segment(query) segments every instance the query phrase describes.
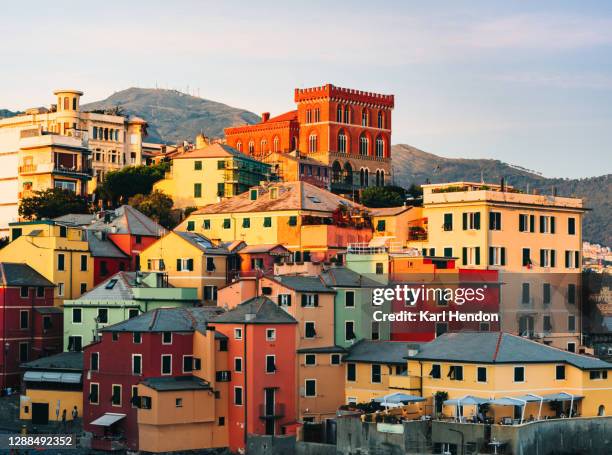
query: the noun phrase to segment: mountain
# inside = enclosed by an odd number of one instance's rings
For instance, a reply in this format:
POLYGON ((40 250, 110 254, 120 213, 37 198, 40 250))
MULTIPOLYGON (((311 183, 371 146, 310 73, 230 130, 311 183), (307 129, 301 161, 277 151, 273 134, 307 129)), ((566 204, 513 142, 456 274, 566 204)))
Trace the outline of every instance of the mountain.
POLYGON ((458 181, 474 181, 499 182, 503 176, 507 183, 519 189, 551 194, 554 186, 558 195, 580 197, 585 200, 585 206, 591 209, 584 217, 583 236, 585 240, 607 246, 612 245, 612 235, 610 223, 612 216, 612 174, 589 178, 575 179, 547 178, 533 171, 492 159, 458 159, 441 157, 404 144, 399 144, 392 147, 394 178, 396 184, 407 187, 412 184, 435 183, 458 181))
POLYGON ((0 109, 0 119, 3 118, 13 117, 14 116, 18 114, 20 112, 14 112, 7 109, 0 109))
POLYGON ((201 131, 208 136, 214 138, 223 136, 223 129, 230 126, 256 123, 260 121, 260 117, 253 113, 242 109, 232 107, 225 104, 185 94, 175 90, 134 88, 130 88, 115 93, 103 100, 82 105, 82 109, 86 111, 119 109, 121 112, 140 117, 148 122, 148 135, 146 140, 151 142, 179 143, 185 140, 194 140, 195 136, 201 131))

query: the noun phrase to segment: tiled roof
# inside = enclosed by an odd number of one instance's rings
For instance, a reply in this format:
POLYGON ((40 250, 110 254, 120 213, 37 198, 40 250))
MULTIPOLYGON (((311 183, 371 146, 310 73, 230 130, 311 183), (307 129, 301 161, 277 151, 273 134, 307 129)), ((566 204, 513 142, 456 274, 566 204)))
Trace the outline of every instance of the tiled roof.
POLYGON ((89 214, 68 214, 55 218, 54 221, 64 224, 67 224, 77 226, 86 226, 92 223, 95 219, 95 215, 89 214))
POLYGON ((54 287, 54 284, 28 265, 24 263, 0 262, 0 286, 11 286, 54 287))
POLYGON ((266 122, 260 122, 262 123, 266 123, 281 122, 286 121, 297 120, 298 116, 298 112, 297 110, 294 110, 278 115, 277 116, 269 118, 266 122))
POLYGON ((345 267, 332 267, 320 273, 325 285, 332 287, 361 288, 376 288, 381 286, 381 284, 365 276, 345 267))
POLYGON ((63 314, 63 310, 60 308, 53 306, 50 306, 46 307, 35 307, 35 311, 41 314, 63 314))
POLYGON ((419 353, 411 358, 418 359, 481 363, 567 363, 581 369, 612 369, 612 364, 593 357, 572 353, 521 337, 501 332, 460 332, 456 333, 447 333, 428 343, 422 344, 419 353))
POLYGON ((238 252, 248 254, 263 253, 267 253, 274 249, 279 248, 288 252, 290 251, 281 244, 259 244, 255 245, 247 245, 238 252))
POLYGON ((228 255, 232 253, 227 249, 228 248, 215 246, 209 239, 202 235, 194 232, 182 231, 175 230, 173 233, 179 236, 186 241, 197 248, 201 251, 208 254, 224 255, 228 255))
POLYGON ((193 332, 195 331, 204 332, 209 321, 215 315, 219 313, 222 309, 215 307, 197 307, 193 308, 161 308, 153 310, 119 323, 100 329, 104 332, 193 332))
POLYGON ((146 386, 158 391, 198 390, 206 390, 211 389, 210 383, 204 380, 194 376, 178 376, 176 377, 168 376, 162 377, 153 377, 145 379, 140 383, 146 386))
POLYGON ((93 257, 120 258, 127 258, 128 256, 121 251, 112 241, 102 237, 102 232, 99 231, 85 230, 85 234, 88 242, 89 250, 93 257))
POLYGON ((270 324, 294 324, 298 322, 292 316, 266 297, 255 297, 242 303, 230 310, 215 317, 210 323, 227 323, 270 324))
POLYGON ((355 208, 366 210, 364 206, 303 181, 268 184, 251 188, 251 190, 231 198, 226 199, 220 202, 206 206, 198 210, 193 214, 239 213, 290 210, 305 210, 331 213, 341 205, 350 208, 355 208), (250 194, 252 190, 258 190, 258 196, 256 200, 251 200, 250 194), (271 199, 270 188, 277 188, 277 198, 271 199))
POLYGON ((199 149, 195 149, 177 156, 173 159, 192 159, 203 158, 201 159, 210 158, 236 158, 244 160, 255 161, 263 165, 260 161, 256 160, 225 144, 215 143, 199 149))
POLYGON ((413 208, 409 206, 399 206, 397 207, 375 208, 370 208, 372 216, 391 216, 400 214, 405 212, 413 208))
POLYGON ((323 353, 321 354, 328 353, 345 353, 348 351, 344 348, 339 346, 334 345, 334 346, 307 348, 298 349, 296 353, 323 353))
POLYGON ((63 352, 58 354, 46 357, 42 357, 38 359, 22 364, 20 368, 30 370, 50 370, 54 369, 61 370, 72 370, 83 371, 83 352, 63 352))
POLYGON ((285 286, 298 292, 321 293, 335 293, 334 290, 326 286, 318 276, 285 275, 270 277, 285 286))
POLYGON ((349 348, 349 353, 343 360, 350 362, 378 363, 383 364, 406 364, 406 358, 408 354, 408 349, 414 347, 418 346, 418 343, 408 342, 386 341, 361 340, 349 348))
POLYGON ((89 225, 87 229, 100 230, 121 234, 127 234, 149 236, 153 236, 158 237, 166 233, 166 229, 136 209, 128 205, 124 205, 112 211, 109 212, 110 219, 107 223, 104 218, 98 219, 89 225))

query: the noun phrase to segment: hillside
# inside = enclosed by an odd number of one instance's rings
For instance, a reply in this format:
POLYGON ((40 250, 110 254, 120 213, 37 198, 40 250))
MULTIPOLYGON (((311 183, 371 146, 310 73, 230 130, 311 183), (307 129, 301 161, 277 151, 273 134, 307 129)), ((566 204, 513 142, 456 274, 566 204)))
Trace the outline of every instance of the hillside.
POLYGON ((189 95, 174 90, 156 89, 130 88, 115 93, 103 100, 82 105, 82 109, 88 111, 113 109, 118 107, 124 113, 141 117, 149 123, 147 141, 175 143, 185 140, 194 140, 196 134, 202 131, 207 135, 214 138, 223 136, 223 128, 246 123, 250 124, 258 122, 260 118, 254 113, 241 109, 232 107, 225 104, 189 95))
POLYGON ((12 117, 18 114, 18 112, 14 112, 7 109, 0 109, 0 118, 5 118, 12 117))
POLYGON ((402 144, 392 146, 392 151, 395 183, 405 187, 411 184, 436 183, 454 181, 480 181, 482 176, 486 182, 498 182, 504 176, 507 183, 523 190, 530 190, 536 189, 543 193, 551 193, 554 186, 560 196, 576 196, 585 199, 586 206, 594 210, 587 213, 584 220, 584 239, 596 243, 612 246, 612 235, 610 221, 612 214, 612 205, 610 196, 612 192, 612 174, 582 179, 568 179, 548 178, 497 160, 487 159, 465 159, 445 158, 402 144))

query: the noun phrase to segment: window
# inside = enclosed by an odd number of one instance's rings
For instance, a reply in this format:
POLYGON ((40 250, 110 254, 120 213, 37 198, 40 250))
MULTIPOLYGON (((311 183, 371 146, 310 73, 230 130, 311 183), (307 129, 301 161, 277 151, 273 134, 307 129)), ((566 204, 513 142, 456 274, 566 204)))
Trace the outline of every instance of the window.
POLYGON ((172 355, 170 354, 164 354, 162 355, 161 356, 161 364, 162 362, 161 370, 161 374, 164 375, 170 375, 172 372, 172 355))
POLYGON ((195 229, 195 221, 191 220, 187 222, 187 231, 194 231, 195 229))
POLYGON ((445 213, 444 216, 444 220, 443 227, 444 231, 452 231, 453 229, 453 214, 451 213, 445 213))
POLYGON ((551 287, 550 283, 543 283, 543 304, 547 305, 551 303, 551 287))
POLYGON ((242 372, 242 359, 241 357, 237 357, 235 358, 234 359, 234 371, 238 373, 242 372))
POLYGON ((531 233, 535 232, 535 215, 519 214, 519 231, 522 232, 531 232, 531 233))
POLYGON ((305 322, 305 333, 304 337, 307 338, 315 338, 316 335, 315 324, 314 322, 305 322))
POLYGON ((367 156, 369 152, 369 139, 364 133, 360 136, 359 145, 359 151, 360 155, 365 156, 367 156))
POLYGON ((19 345, 19 361, 22 362, 27 362, 29 359, 29 343, 27 342, 20 342, 19 345))
POLYGON ((57 267, 58 271, 65 271, 65 256, 63 253, 59 253, 58 256, 58 263, 57 267))
POLYGON ((347 381, 352 382, 356 381, 356 364, 352 363, 348 363, 347 366, 347 381))
POLYGON ((137 408, 139 405, 140 400, 138 394, 138 386, 134 384, 131 388, 131 395, 130 402, 133 408, 137 408))
POLYGON ((234 404, 239 406, 243 405, 243 390, 241 386, 235 386, 234 389, 234 404))
POLYGON ((227 218, 226 217, 223 221, 223 229, 230 229, 231 227, 231 219, 227 218))
POLYGON ((362 126, 369 126, 369 112, 364 108, 362 111, 362 123, 361 121, 362 126))
POLYGON ((386 229, 386 221, 384 220, 378 220, 376 230, 379 232, 384 232, 386 229))
POLYGON ((355 305, 355 292, 353 291, 346 291, 345 294, 345 307, 354 307, 355 305))
POLYGON ((330 361, 331 365, 340 365, 341 362, 341 358, 340 354, 331 354, 331 356, 330 361))
POLYGON ((236 144, 236 148, 238 151, 242 151, 242 142, 240 141, 239 140, 236 144))
POLYGON ((450 258, 453 257, 453 248, 451 247, 445 247, 443 250, 444 257, 450 258))
POLYGON ((86 255, 81 255, 80 258, 80 270, 83 271, 87 271, 88 267, 88 256, 86 255))
POLYGON ((555 369, 556 373, 556 380, 566 380, 565 365, 556 365, 555 369))
POLYGON ((567 289, 567 300, 568 304, 576 304, 576 284, 573 283, 569 283, 567 289))
POLYGON ((90 383, 89 392, 89 403, 92 404, 99 404, 99 384, 97 383, 90 383))
POLYGON ((384 119, 385 121, 384 114, 381 110, 380 112, 379 110, 378 115, 377 125, 379 129, 385 128, 385 124, 384 119))
POLYGON ((97 313, 97 317, 96 319, 98 323, 104 324, 108 323, 108 309, 106 308, 99 308, 97 313))
POLYGON ((52 320, 50 316, 43 316, 42 320, 43 324, 42 323, 44 332, 45 331, 49 330, 53 327, 52 320))
POLYGON ((75 324, 80 324, 82 321, 82 309, 80 308, 73 308, 72 311, 72 323, 75 324))
POLYGON ((347 138, 346 134, 343 129, 338 134, 338 138, 337 143, 338 141, 337 148, 339 153, 346 153, 347 151, 347 138))
POLYGON ((163 332, 162 335, 162 344, 163 344, 167 345, 172 344, 172 332, 163 332))
POLYGON ((477 382, 487 383, 487 368, 485 367, 477 367, 477 382))
POLYGON ((218 182, 217 185, 217 196, 219 197, 223 197, 226 195, 225 192, 225 183, 223 182, 218 182))
POLYGON ((36 288, 36 297, 39 298, 44 298, 45 296, 45 288, 41 286, 40 286, 36 288))
POLYGON ((565 253, 565 267, 570 269, 579 268, 580 266, 580 252, 578 251, 570 251, 566 250, 565 253))
POLYGON ((489 247, 489 265, 496 266, 506 266, 506 251, 505 247, 495 247, 491 246, 493 247, 489 247))
POLYGON ((463 265, 470 265, 468 266, 480 265, 480 247, 462 247, 462 261, 463 265))
POLYGON ((270 217, 264 217, 263 223, 263 227, 265 227, 267 228, 272 226, 272 218, 270 217))
POLYGON ((269 341, 275 341, 276 339, 276 329, 266 329, 266 340, 269 341))
POLYGON ((225 417, 222 416, 218 418, 218 426, 224 426, 225 424, 225 417))
POLYGON ((122 402, 122 387, 121 385, 113 384, 112 387, 112 393, 111 402, 112 406, 121 406, 122 402))
POLYGON ((568 318, 568 331, 570 332, 574 332, 576 329, 576 319, 574 315, 569 315, 568 318))
POLYGON ((21 286, 20 289, 20 297, 23 298, 27 298, 29 295, 29 288, 26 286, 21 286))
POLYGON ((319 108, 315 108, 314 111, 314 122, 319 122, 320 120, 320 110, 319 108))
POLYGON ((194 170, 202 170, 202 161, 194 161, 194 170))
POLYGON ((183 373, 192 372, 194 369, 194 360, 193 356, 189 355, 184 355, 183 358, 183 365, 182 369, 183 373))
POLYGON ((574 353, 576 350, 576 343, 574 342, 568 342, 567 345, 567 351, 574 353))
POLYGON ((523 304, 527 304, 531 303, 530 290, 530 283, 522 283, 521 303, 523 304))
POLYGON ((138 316, 139 314, 139 310, 136 308, 132 308, 128 310, 128 319, 131 319, 138 316))
POLYGON ((101 276, 105 276, 108 275, 109 271, 108 270, 108 266, 106 261, 100 261, 100 274, 101 276))
POLYGON ((210 219, 206 219, 204 220, 203 221, 203 229, 208 230, 211 228, 211 224, 210 219))
POLYGON ((92 352, 90 355, 90 370, 93 371, 99 371, 99 361, 100 357, 98 352, 92 352))
POLYGON ((302 294, 301 297, 301 306, 304 307, 317 307, 318 305, 318 294, 302 294))
POLYGON ((436 322, 435 325, 435 333, 436 337, 438 337, 448 332, 448 323, 446 322, 436 322))
POLYGON ((497 230, 497 231, 501 230, 501 212, 489 212, 489 229, 492 230, 497 230))
POLYGON ((182 398, 176 398, 175 401, 175 407, 182 407, 182 398))
POLYGON ((279 152, 280 150, 280 141, 278 137, 274 137, 273 142, 273 151, 275 152, 279 152))
POLYGON ((375 268, 375 272, 377 275, 381 275, 384 274, 384 267, 383 263, 376 263, 375 268))
POLYGON ((275 359, 275 355, 266 355, 266 367, 265 371, 267 374, 271 374, 276 372, 275 359))
POLYGON ((208 301, 216 301, 217 299, 217 286, 213 285, 205 285, 203 289, 203 300, 208 301))
POLYGON ((463 226, 463 230, 480 230, 480 212, 465 212, 462 216, 463 226))
POLYGON ((462 381, 463 379, 463 366, 456 365, 452 365, 449 369, 448 377, 452 380, 462 381))
POLYGON ((195 198, 199 198, 202 197, 202 184, 200 183, 194 183, 194 193, 193 193, 195 198))
POLYGON ((234 339, 239 340, 243 339, 242 338, 242 329, 240 328, 235 328, 234 331, 234 339))
POLYGON ((440 379, 441 377, 441 366, 438 364, 432 364, 432 367, 429 374, 430 377, 436 379, 440 379))
POLYGON ((316 354, 305 354, 304 359, 304 364, 308 366, 312 366, 316 365, 316 354))
POLYGON ((488 322, 480 322, 479 327, 479 331, 490 331, 490 323, 488 322))
POLYGON ((540 216, 540 233, 547 233, 554 234, 555 232, 555 217, 553 216, 540 216))
POLYGON ((354 321, 345 321, 345 340, 348 341, 353 340, 356 338, 354 330, 354 325, 355 325, 354 321))
POLYGON ((556 265, 556 254, 555 250, 547 249, 540 249, 540 267, 555 267, 556 265))
POLYGON ((59 229, 59 236, 62 238, 66 238, 67 236, 67 228, 64 226, 60 226, 59 229))
POLYGON ((377 364, 373 364, 372 366, 371 364, 371 382, 374 383, 381 383, 382 377, 381 369, 381 365, 377 364))
POLYGON ((177 258, 176 265, 176 270, 179 271, 193 271, 194 269, 194 262, 192 258, 177 258))
POLYGON ((305 382, 305 396, 308 397, 315 397, 316 395, 316 380, 314 379, 306 379, 305 382))
POLYGON ((80 294, 83 294, 87 292, 87 283, 80 283, 80 294))
POLYGON ((317 135, 313 133, 309 137, 309 143, 308 141, 309 147, 308 145, 308 150, 310 153, 314 153, 317 152, 318 147, 317 146, 317 135))
POLYGON ((142 355, 138 354, 133 354, 132 357, 132 374, 137 375, 143 374, 142 373, 142 355))
POLYGON ((296 226, 297 224, 297 216, 290 216, 289 219, 288 224, 291 226, 296 226))
POLYGON ((139 332, 133 332, 133 343, 136 344, 141 344, 142 342, 142 334, 139 332))
POLYGON ((551 316, 549 315, 544 315, 543 318, 543 331, 546 333, 550 333, 552 329, 551 316))
POLYGON ((522 266, 529 267, 532 265, 532 261, 530 255, 530 248, 523 248, 522 251, 522 266))
POLYGON ((311 109, 307 109, 306 112, 306 123, 311 123, 312 121, 312 111, 311 109))
POLYGON ((57 294, 59 297, 63 297, 64 295, 64 284, 63 282, 59 282, 57 285, 57 294))
POLYGON ((376 157, 381 158, 383 158, 385 153, 384 141, 381 137, 377 137, 375 143, 376 153, 376 157))
POLYGON ((568 235, 575 235, 576 233, 576 219, 573 217, 569 217, 568 220, 568 235))
POLYGON ((242 228, 250 228, 250 218, 243 218, 242 223, 242 228))
POLYGON ((591 370, 589 373, 590 380, 596 380, 607 379, 609 373, 605 370, 591 370))
POLYGON ((20 310, 20 329, 28 329, 29 325, 29 311, 25 310, 20 310))
POLYGON ((379 340, 380 338, 380 323, 377 321, 371 321, 371 339, 374 340, 379 340))
POLYGON ((251 139, 248 143, 248 150, 249 154, 253 154, 255 150, 254 149, 254 141, 252 140, 251 139))
POLYGON ((521 366, 517 367, 514 367, 514 382, 524 382, 525 380, 525 368, 521 366))

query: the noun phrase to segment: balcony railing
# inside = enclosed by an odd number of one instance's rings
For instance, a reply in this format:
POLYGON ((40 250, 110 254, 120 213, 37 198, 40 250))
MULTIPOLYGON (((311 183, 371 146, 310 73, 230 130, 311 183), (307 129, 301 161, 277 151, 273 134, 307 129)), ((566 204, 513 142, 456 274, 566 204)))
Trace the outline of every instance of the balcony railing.
POLYGON ((285 403, 277 403, 272 410, 268 409, 264 403, 259 406, 259 413, 260 419, 279 419, 285 416, 285 403))
POLYGON ((88 167, 81 168, 77 167, 71 167, 71 168, 60 165, 57 165, 53 163, 43 163, 39 164, 27 164, 23 165, 18 168, 20 174, 41 173, 57 173, 74 175, 85 176, 92 176, 92 168, 88 167))

